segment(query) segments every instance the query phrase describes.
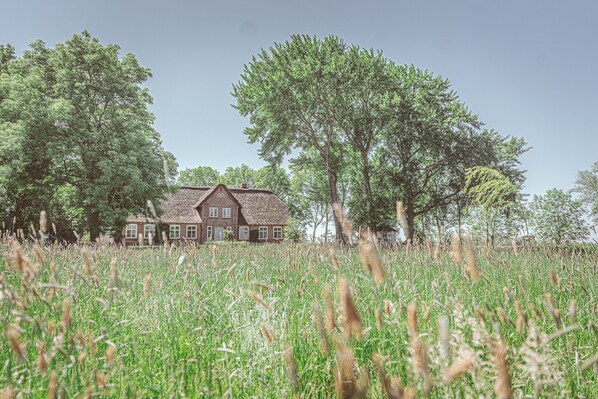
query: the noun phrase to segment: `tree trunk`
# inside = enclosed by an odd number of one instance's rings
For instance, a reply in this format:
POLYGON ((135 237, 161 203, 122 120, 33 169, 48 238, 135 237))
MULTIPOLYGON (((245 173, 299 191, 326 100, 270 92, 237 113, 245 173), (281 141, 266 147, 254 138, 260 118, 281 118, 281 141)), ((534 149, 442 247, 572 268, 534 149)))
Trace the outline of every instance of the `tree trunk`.
POLYGON ((330 210, 327 203, 326 205, 325 203, 325 210, 326 208, 325 215, 325 226, 324 243, 328 243, 329 222, 330 213, 330 210))
POLYGON ((87 212, 88 225, 90 236, 90 242, 95 243, 100 237, 100 214, 98 210, 87 209, 86 214, 87 212))
POLYGON ((408 236, 407 238, 413 243, 414 236, 415 232, 414 223, 415 216, 414 207, 414 200, 411 195, 412 194, 408 194, 407 200, 406 203, 406 211, 407 215, 406 215, 408 227, 408 236))
POLYGON ((367 228, 368 226, 375 235, 376 230, 376 226, 373 217, 373 196, 371 186, 369 164, 367 157, 367 153, 362 153, 363 171, 362 169, 366 196, 367 205, 366 203, 367 215, 367 228))
MULTIPOLYGON (((327 172, 329 183, 330 197, 331 201, 331 205, 335 203, 339 203, 338 196, 337 181, 337 177, 335 173, 328 166, 327 172)), ((335 233, 336 241, 344 244, 346 241, 344 236, 342 232, 342 226, 339 218, 335 211, 333 213, 333 218, 335 226, 335 233)))

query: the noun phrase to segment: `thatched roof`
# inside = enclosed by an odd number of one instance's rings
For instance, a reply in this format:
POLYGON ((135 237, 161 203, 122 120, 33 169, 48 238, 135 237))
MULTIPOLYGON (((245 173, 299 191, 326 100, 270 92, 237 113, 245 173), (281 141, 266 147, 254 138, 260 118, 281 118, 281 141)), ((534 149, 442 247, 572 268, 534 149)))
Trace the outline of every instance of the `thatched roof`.
MULTIPOLYGON (((288 206, 269 190, 236 188, 228 190, 241 205, 239 221, 239 225, 285 225, 288 217, 288 206)), ((196 207, 213 192, 215 187, 193 187, 185 186, 179 188, 175 193, 168 195, 161 204, 162 214, 160 221, 164 223, 203 223, 196 207)), ((153 221, 142 215, 128 217, 127 222, 146 222, 153 221)))

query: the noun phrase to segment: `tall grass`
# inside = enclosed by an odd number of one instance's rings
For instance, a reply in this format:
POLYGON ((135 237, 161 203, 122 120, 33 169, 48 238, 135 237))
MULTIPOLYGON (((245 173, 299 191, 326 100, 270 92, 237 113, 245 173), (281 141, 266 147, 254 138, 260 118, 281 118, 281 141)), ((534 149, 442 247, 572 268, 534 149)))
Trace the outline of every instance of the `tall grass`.
POLYGON ((5 241, 0 246, 0 320, 3 326, 0 342, 0 397, 260 397, 431 397, 598 397, 596 378, 598 335, 596 329, 598 256, 593 252, 582 253, 517 250, 477 253, 473 247, 451 260, 449 248, 436 249, 431 257, 426 246, 379 250, 362 242, 358 248, 332 248, 303 245, 221 245, 145 248, 21 246, 5 241))

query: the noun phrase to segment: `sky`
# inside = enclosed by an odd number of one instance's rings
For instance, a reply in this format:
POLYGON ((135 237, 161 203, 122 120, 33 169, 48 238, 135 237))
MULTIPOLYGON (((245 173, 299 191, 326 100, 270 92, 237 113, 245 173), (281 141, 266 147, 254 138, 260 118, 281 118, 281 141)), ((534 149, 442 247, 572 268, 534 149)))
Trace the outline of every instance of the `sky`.
POLYGON ((577 171, 587 169, 598 159, 598 1, 507 0, 499 1, 456 0, 452 1, 258 0, 183 1, 127 0, 2 0, 0 8, 0 43, 11 43, 20 55, 34 39, 42 39, 50 47, 86 29, 103 44, 119 44, 123 54, 133 53, 154 75, 146 84, 155 100, 150 110, 156 115, 155 127, 161 133, 165 146, 178 160, 180 170, 201 165, 214 167, 222 172, 229 166, 239 166, 242 162, 256 169, 266 164, 257 155, 258 145, 249 145, 243 131, 249 122, 233 108, 232 85, 239 81, 244 65, 261 49, 286 40, 293 34, 335 35, 352 44, 382 50, 385 56, 399 64, 413 64, 450 80, 461 100, 489 127, 503 134, 523 137, 532 148, 522 158, 522 168, 527 170, 525 193, 540 194, 553 187, 567 190, 573 187, 577 171))

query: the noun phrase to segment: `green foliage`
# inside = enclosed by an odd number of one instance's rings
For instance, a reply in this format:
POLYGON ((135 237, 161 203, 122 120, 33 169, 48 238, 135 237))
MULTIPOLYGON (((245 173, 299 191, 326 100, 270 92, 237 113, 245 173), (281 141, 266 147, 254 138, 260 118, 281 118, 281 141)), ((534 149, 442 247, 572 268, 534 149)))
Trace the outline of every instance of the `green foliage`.
MULTIPOLYGON (((412 66, 399 66, 384 58, 379 51, 361 49, 333 36, 322 38, 295 35, 283 44, 277 43, 253 57, 233 91, 238 111, 249 118, 250 125, 244 130, 251 143, 260 143, 259 155, 269 162, 279 163, 294 150, 299 150, 298 160, 322 169, 327 181, 328 205, 337 202, 349 205, 351 216, 357 225, 373 227, 393 224, 396 200, 403 200, 407 212, 408 236, 414 238, 415 218, 446 211, 453 205, 462 200, 466 169, 475 166, 494 167, 518 186, 523 180, 522 172, 517 168, 519 155, 527 150, 522 139, 504 137, 493 131, 480 131, 481 123, 457 97, 447 80, 412 66)), ((334 215, 337 238, 341 238, 339 221, 334 215)))
POLYGON ((298 220, 291 217, 288 219, 284 229, 284 235, 285 241, 293 242, 296 243, 304 241, 305 230, 301 223, 298 220))
POLYGON ((225 171, 222 177, 222 181, 230 188, 239 188, 242 184, 246 184, 250 188, 255 188, 255 170, 244 164, 240 164, 242 165, 238 167, 228 167, 225 171))
POLYGON ((3 166, 0 181, 7 196, 4 201, 11 217, 15 216, 22 226, 37 220, 40 210, 47 209, 59 220, 74 215, 84 224, 93 242, 102 232, 111 232, 117 239, 128 215, 145 212, 146 200, 152 200, 157 206, 167 189, 166 182, 177 172, 174 157, 163 149, 160 137, 153 127, 154 116, 147 109, 152 99, 147 89, 142 86, 151 75, 149 69, 142 67, 131 53, 120 58, 118 45, 103 46, 86 31, 52 47, 48 49, 42 41, 34 42, 22 58, 12 61, 9 66, 10 74, 0 75, 0 95, 6 99, 0 103, 0 137, 8 144, 0 147, 0 158, 3 166), (164 159, 169 164, 172 175, 165 178, 163 164, 164 159), (67 200, 61 204, 51 200, 65 195, 67 200), (52 201, 57 209, 48 209, 52 201))
POLYGON ((581 202, 573 199, 571 194, 558 189, 549 189, 544 196, 534 196, 530 206, 532 215, 532 224, 534 232, 539 239, 550 241, 559 244, 587 238, 589 230, 584 218, 584 211, 581 202))
POLYGON ((224 240, 227 241, 233 241, 234 239, 234 232, 231 230, 225 230, 224 233, 224 240))
POLYGON ((213 186, 223 182, 223 179, 220 173, 214 168, 207 166, 198 166, 198 167, 186 169, 180 172, 176 183, 183 186, 213 186))
POLYGON ((598 160, 592 166, 590 170, 578 172, 578 175, 576 181, 576 185, 573 191, 579 194, 582 202, 590 208, 590 213, 593 219, 594 223, 598 224, 598 160))
POLYGON ((499 210, 504 210, 513 206, 518 196, 518 187, 514 184, 505 176, 497 170, 488 167, 476 166, 466 170, 466 176, 464 192, 473 200, 486 208, 499 210))

